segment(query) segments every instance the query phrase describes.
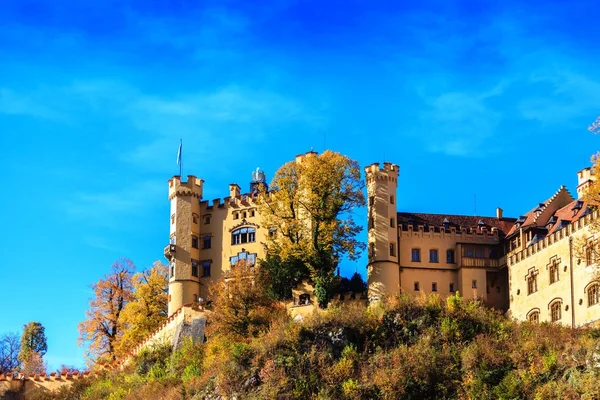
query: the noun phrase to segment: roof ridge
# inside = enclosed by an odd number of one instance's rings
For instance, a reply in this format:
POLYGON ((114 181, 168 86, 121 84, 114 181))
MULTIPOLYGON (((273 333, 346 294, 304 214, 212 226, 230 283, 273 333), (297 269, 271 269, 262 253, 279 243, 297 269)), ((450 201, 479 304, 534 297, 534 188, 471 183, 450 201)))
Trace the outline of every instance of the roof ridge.
MULTIPOLYGON (((560 193, 565 192, 569 195, 568 196, 572 198, 572 196, 569 191, 568 191, 564 185, 561 185, 557 191, 544 203, 545 205, 544 209, 548 207, 558 196, 560 193)), ((537 223, 538 218, 542 213, 541 211, 538 215, 534 213, 534 217, 532 222, 533 224, 537 223)), ((531 210, 535 212, 536 209, 531 210)))

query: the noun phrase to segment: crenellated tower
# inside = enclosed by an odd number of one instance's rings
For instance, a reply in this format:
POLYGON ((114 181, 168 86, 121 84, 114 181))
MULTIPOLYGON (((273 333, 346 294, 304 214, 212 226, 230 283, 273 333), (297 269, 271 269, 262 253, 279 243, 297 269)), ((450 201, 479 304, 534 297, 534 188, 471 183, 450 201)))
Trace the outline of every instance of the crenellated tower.
POLYGON ((200 296, 199 265, 192 265, 192 259, 199 260, 199 248, 198 243, 200 236, 200 201, 202 197, 202 188, 204 181, 189 174, 187 182, 182 182, 180 176, 175 176, 169 180, 169 199, 171 204, 170 221, 170 243, 165 249, 165 255, 169 261, 169 278, 168 315, 172 314, 185 304, 197 301, 200 296))
POLYGON ((383 170, 378 163, 371 164, 365 168, 367 185, 368 201, 368 288, 370 299, 376 300, 386 293, 395 293, 399 291, 400 280, 399 263, 399 250, 397 224, 397 213, 396 202, 397 182, 399 174, 399 166, 388 162, 383 162, 383 170))

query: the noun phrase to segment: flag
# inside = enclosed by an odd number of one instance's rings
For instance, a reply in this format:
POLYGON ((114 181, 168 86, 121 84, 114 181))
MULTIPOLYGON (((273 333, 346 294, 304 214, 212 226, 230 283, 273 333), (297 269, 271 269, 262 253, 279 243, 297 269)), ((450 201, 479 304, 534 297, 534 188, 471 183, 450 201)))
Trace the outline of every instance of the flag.
POLYGON ((180 140, 180 145, 178 149, 177 160, 177 165, 181 164, 182 147, 182 143, 180 140))

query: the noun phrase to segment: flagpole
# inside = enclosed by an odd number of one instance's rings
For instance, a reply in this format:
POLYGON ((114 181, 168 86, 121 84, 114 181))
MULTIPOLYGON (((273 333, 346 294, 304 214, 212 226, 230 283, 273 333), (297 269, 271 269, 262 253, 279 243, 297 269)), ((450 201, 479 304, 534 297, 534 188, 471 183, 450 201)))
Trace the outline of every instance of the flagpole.
POLYGON ((183 178, 182 173, 182 166, 183 162, 182 161, 182 139, 180 139, 180 158, 179 162, 180 166, 180 177, 183 178))

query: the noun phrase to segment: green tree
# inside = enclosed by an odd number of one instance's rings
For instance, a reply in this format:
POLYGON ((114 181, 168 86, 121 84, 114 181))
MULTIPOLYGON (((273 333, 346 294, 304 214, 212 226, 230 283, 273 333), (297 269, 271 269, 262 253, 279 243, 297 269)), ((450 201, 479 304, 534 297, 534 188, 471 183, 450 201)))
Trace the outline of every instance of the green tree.
POLYGON ((304 263, 315 285, 315 293, 321 307, 326 306, 335 289, 335 270, 342 257, 346 256, 352 260, 356 259, 366 245, 355 238, 362 228, 356 224, 353 218, 353 211, 365 203, 363 191, 364 186, 358 162, 340 154, 329 150, 320 155, 310 153, 299 162, 294 161, 287 163, 277 171, 271 185, 271 191, 262 195, 260 199, 260 209, 264 224, 274 231, 267 243, 267 254, 278 254, 284 262, 294 260, 304 263))
POLYGON ((42 324, 38 322, 30 322, 24 326, 20 342, 21 343, 19 355, 19 360, 23 363, 30 359, 35 352, 41 357, 43 357, 47 351, 47 341, 44 328, 42 324))
POLYGON ((157 260, 152 267, 148 268, 141 272, 134 275, 132 279, 133 291, 134 291, 132 300, 126 304, 122 312, 119 317, 123 332, 116 345, 116 352, 118 356, 126 354, 130 349, 134 347, 143 339, 160 326, 161 323, 167 318, 168 306, 168 267, 157 260))
POLYGON ((260 267, 259 272, 261 277, 260 281, 266 285, 271 296, 278 300, 290 299, 292 296, 292 289, 305 278, 309 278, 309 272, 305 263, 300 260, 291 257, 283 261, 281 257, 276 251, 269 251, 264 259, 259 260, 260 267))
POLYGON ((111 267, 111 272, 91 286, 96 296, 90 302, 90 307, 86 314, 86 319, 78 325, 80 335, 79 340, 80 345, 85 344, 89 345, 87 356, 93 360, 104 358, 112 361, 116 359, 116 345, 118 340, 123 334, 123 328, 120 316, 127 303, 132 299, 133 295, 132 277, 135 269, 134 265, 129 259, 118 259, 111 267))

